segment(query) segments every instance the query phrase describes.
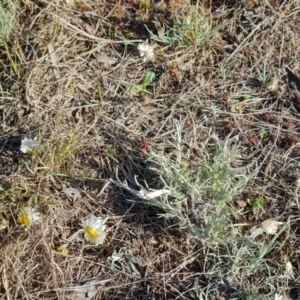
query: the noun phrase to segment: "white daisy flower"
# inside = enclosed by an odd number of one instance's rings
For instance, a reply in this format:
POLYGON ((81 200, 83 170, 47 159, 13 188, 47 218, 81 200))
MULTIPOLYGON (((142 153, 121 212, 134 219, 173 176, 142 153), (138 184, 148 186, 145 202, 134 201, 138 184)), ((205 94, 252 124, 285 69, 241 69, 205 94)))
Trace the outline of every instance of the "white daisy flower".
POLYGON ((81 225, 83 228, 84 236, 87 241, 96 245, 103 244, 105 240, 106 236, 106 232, 105 231, 106 225, 103 224, 107 221, 99 217, 91 216, 84 220, 83 219, 81 225))
POLYGON ((29 139, 26 137, 21 141, 21 145, 20 150, 22 153, 27 153, 32 150, 40 148, 41 146, 37 141, 37 137, 36 137, 33 139, 29 139))
POLYGON ((19 220, 20 224, 26 228, 28 228, 32 225, 39 224, 41 221, 41 219, 38 212, 35 211, 35 209, 29 206, 25 206, 27 207, 23 207, 19 214, 19 220))
POLYGON ((137 48, 138 48, 139 52, 141 57, 143 57, 143 62, 146 62, 148 60, 153 60, 154 56, 154 52, 155 46, 150 45, 148 42, 148 40, 147 40, 143 43, 139 44, 137 48))
POLYGON ((283 224, 283 222, 277 222, 276 220, 272 219, 267 219, 261 223, 261 226, 262 230, 268 234, 272 235, 276 234, 279 225, 283 224))

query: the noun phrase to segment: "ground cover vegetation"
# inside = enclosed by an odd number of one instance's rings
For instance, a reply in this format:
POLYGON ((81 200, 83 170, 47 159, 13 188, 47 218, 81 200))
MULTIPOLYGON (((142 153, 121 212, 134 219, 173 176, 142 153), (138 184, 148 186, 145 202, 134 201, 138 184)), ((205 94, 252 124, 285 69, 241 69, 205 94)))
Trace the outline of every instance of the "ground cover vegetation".
POLYGON ((299 198, 300 176, 299 170, 300 52, 300 5, 298 0, 275 1, 163 0, 3 0, 0 4, 0 117, 1 123, 0 238, 0 295, 2 299, 252 299, 299 299, 299 198))

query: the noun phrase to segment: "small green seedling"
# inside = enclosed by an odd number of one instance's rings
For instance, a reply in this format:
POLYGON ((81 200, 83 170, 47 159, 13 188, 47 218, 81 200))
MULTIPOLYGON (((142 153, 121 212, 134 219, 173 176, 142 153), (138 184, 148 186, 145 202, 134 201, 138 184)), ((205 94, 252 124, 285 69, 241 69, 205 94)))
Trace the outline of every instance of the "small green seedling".
POLYGON ((261 209, 263 209, 266 203, 264 199, 262 197, 258 197, 254 199, 247 199, 247 203, 251 206, 253 214, 255 214, 261 209))
POLYGON ((259 137, 262 139, 268 139, 270 136, 271 135, 267 132, 263 132, 259 134, 259 137))
POLYGON ((152 87, 150 87, 150 85, 155 77, 155 72, 152 70, 147 70, 140 84, 132 85, 128 85, 127 87, 127 91, 134 95, 136 95, 138 94, 143 97, 154 93, 154 91, 152 87))
POLYGON ((108 156, 106 157, 113 158, 116 156, 116 150, 114 149, 108 149, 106 155, 108 156))
POLYGON ((159 236, 158 239, 160 242, 160 246, 158 247, 164 250, 168 249, 169 247, 169 243, 166 238, 167 237, 159 236))

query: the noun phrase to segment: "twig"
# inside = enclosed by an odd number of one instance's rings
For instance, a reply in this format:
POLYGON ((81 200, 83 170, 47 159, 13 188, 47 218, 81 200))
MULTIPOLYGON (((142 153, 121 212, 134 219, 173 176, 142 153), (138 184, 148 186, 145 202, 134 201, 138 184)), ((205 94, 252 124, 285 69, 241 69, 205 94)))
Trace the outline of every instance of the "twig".
POLYGON ((51 43, 49 43, 48 46, 48 54, 49 52, 51 62, 53 67, 55 77, 58 81, 61 78, 59 69, 58 64, 59 66, 59 61, 58 57, 56 53, 56 49, 55 49, 53 44, 51 43))
POLYGON ((51 15, 53 15, 60 19, 63 23, 72 29, 86 37, 99 42, 103 44, 125 44, 138 43, 142 42, 142 40, 138 40, 120 41, 115 41, 110 39, 106 39, 95 36, 84 31, 71 24, 65 20, 53 14, 51 15))

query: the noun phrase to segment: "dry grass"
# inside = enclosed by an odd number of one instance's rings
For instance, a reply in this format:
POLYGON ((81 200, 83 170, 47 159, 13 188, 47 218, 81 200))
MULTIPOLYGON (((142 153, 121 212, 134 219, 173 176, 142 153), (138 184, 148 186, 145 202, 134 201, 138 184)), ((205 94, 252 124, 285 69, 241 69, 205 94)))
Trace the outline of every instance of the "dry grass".
POLYGON ((1 23, 11 26, 1 29, 0 45, 1 65, 0 115, 2 130, 0 160, 1 164, 0 201, 1 214, 0 235, 1 278, 0 299, 132 299, 243 299, 252 300, 275 299, 275 294, 286 295, 286 299, 298 299, 299 263, 299 159, 300 59, 299 4, 297 0, 248 2, 244 1, 91 1, 52 1, 6 0, 0 8, 11 22, 1 23), (103 245, 94 246, 85 241, 80 229, 81 220, 91 214, 107 219, 107 239, 103 245), (18 215, 22 207, 32 205, 40 214, 43 222, 26 230, 18 223, 18 215), (156 44, 155 59, 144 63, 139 56, 136 45, 146 39, 156 44), (21 138, 37 136, 43 148, 28 154, 20 153, 21 138), (275 235, 262 234, 259 224, 270 217, 284 223, 275 235), (139 198, 141 189, 148 192, 164 188, 171 193, 153 199, 139 198), (140 84, 149 69, 156 74, 154 80, 135 93, 130 87, 140 84), (293 275, 286 272, 286 262, 292 263, 293 275), (56 250, 64 244, 70 253, 62 253, 56 250))

